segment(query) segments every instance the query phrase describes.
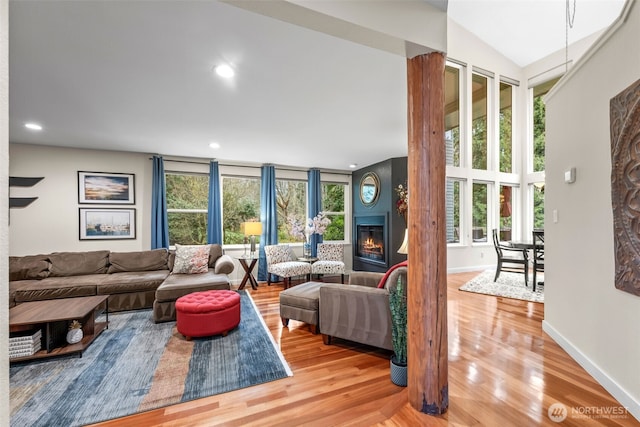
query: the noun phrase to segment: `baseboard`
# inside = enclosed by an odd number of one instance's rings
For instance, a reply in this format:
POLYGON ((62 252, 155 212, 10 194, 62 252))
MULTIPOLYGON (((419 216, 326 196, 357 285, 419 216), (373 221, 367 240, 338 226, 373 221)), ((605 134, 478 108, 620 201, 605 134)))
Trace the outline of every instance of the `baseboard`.
POLYGON ((489 269, 493 269, 495 272, 496 265, 494 264, 490 264, 492 265, 476 266, 469 266, 453 268, 448 268, 447 270, 447 274, 460 273, 476 271, 484 271, 489 269))
POLYGON ((636 401, 631 395, 604 372, 583 353, 569 341, 545 320, 543 320, 542 327, 544 331, 583 368, 601 385, 637 420, 640 421, 640 402, 636 401))

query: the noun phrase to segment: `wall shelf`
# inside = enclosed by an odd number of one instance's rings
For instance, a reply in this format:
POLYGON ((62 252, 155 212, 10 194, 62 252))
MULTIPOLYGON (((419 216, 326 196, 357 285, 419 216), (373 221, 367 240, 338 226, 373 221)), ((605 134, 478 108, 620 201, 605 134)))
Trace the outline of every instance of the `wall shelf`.
MULTIPOLYGON (((31 187, 35 185, 41 181, 45 177, 15 177, 9 176, 9 187, 31 187)), ((23 208, 29 205, 35 201, 38 197, 9 197, 9 208, 23 208)))

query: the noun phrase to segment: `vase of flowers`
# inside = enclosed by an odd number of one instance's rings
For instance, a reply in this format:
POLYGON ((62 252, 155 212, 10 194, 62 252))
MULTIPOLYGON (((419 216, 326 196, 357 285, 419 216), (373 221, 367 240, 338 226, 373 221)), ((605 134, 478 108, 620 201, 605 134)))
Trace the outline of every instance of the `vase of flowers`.
POLYGON ((398 200, 396 202, 396 207, 398 214, 404 217, 406 223, 407 220, 408 208, 408 185, 399 184, 395 189, 398 196, 398 200))
POLYGON ((298 218, 291 216, 288 219, 290 235, 303 241, 303 253, 304 257, 311 257, 312 255, 311 238, 313 234, 323 235, 331 221, 331 220, 327 218, 323 211, 321 212, 313 218, 309 219, 303 224, 298 218))

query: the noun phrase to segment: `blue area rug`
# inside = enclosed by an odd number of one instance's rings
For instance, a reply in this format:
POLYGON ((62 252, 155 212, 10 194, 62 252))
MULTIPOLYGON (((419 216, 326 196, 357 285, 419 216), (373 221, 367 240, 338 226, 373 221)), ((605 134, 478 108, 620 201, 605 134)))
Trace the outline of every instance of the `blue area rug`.
POLYGON ((219 336, 186 341, 177 331, 174 322, 154 324, 150 310, 146 310, 109 314, 109 327, 90 345, 81 358, 75 356, 16 364, 10 367, 11 426, 78 426, 120 417, 135 413, 284 378, 293 375, 248 293, 239 290, 241 297, 241 324, 225 337, 219 336))

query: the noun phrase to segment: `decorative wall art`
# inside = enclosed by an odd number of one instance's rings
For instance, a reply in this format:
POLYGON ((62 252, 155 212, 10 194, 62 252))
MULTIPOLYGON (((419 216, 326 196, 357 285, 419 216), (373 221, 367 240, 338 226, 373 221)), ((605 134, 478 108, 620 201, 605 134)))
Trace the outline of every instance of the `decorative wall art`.
POLYGON ((126 239, 135 239, 136 233, 135 227, 136 221, 135 209, 131 208, 79 208, 79 228, 80 240, 103 240, 126 239))
POLYGON ((78 171, 78 192, 80 204, 134 204, 135 200, 135 174, 113 173, 94 172, 78 171))
POLYGON ((614 231, 615 270, 615 285, 617 289, 640 296, 640 79, 610 100, 610 116, 612 167, 611 177, 612 185, 612 200, 614 231))

